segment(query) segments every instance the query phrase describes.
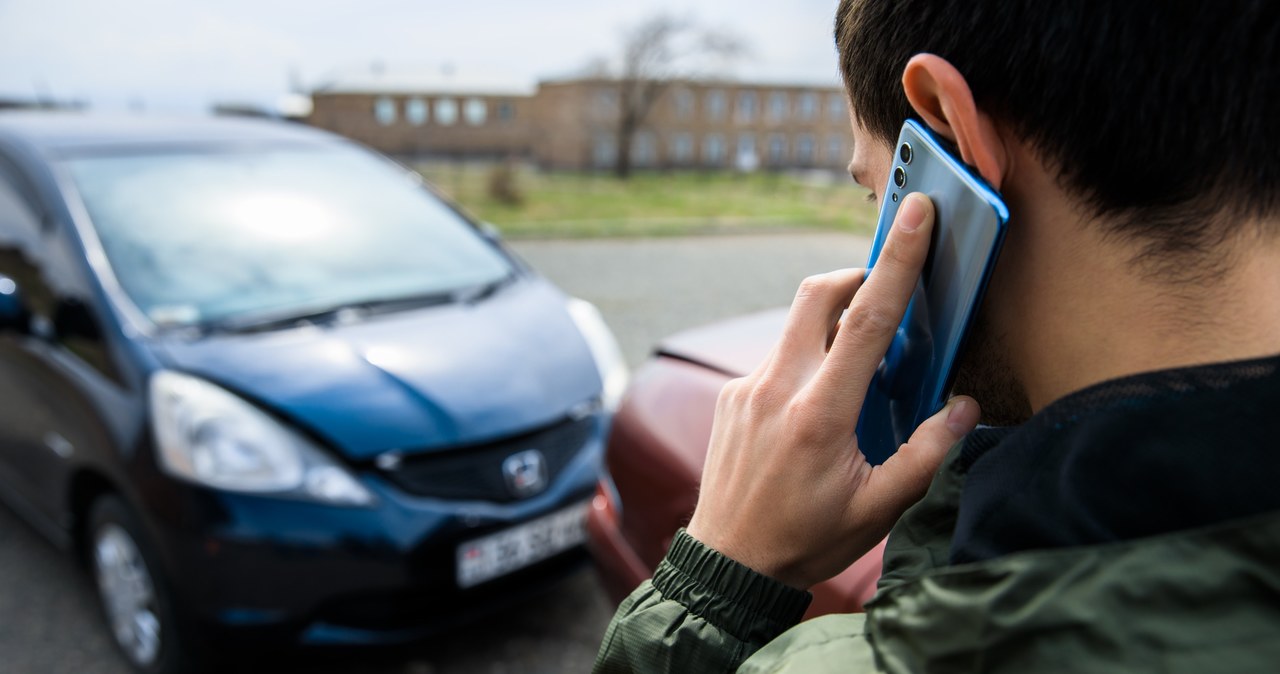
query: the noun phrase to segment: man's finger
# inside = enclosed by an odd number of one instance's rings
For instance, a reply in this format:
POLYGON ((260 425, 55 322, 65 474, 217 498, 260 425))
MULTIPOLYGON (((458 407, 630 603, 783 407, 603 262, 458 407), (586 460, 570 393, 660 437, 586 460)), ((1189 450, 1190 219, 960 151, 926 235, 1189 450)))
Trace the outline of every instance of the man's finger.
POLYGON ((867 483, 858 491, 855 502, 855 516, 871 518, 867 521, 883 521, 886 528, 892 525, 907 508, 922 498, 942 462, 950 449, 976 427, 980 416, 980 407, 975 400, 966 396, 958 396, 951 399, 943 409, 922 423, 907 442, 883 464, 874 468, 867 483))
POLYGON ((769 369, 791 380, 806 379, 820 367, 828 348, 830 336, 837 321, 863 282, 865 269, 845 269, 806 278, 801 284, 790 309, 782 337, 771 355, 769 369))
POLYGON ((876 265, 854 297, 832 343, 831 349, 818 375, 817 386, 821 392, 839 403, 852 418, 860 410, 869 382, 888 348, 910 300, 927 255, 934 218, 933 205, 926 195, 918 193, 908 195, 899 211, 876 265))

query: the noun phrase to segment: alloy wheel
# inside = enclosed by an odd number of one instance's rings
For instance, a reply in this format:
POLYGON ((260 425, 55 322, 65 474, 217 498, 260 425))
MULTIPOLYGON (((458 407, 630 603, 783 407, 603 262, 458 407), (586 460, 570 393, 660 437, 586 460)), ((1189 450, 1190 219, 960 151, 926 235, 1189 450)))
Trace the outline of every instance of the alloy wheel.
POLYGON ((148 667, 156 662, 160 652, 162 634, 153 579, 135 542, 125 529, 115 523, 107 523, 96 532, 93 545, 93 559, 97 584, 114 636, 122 649, 135 665, 148 667))

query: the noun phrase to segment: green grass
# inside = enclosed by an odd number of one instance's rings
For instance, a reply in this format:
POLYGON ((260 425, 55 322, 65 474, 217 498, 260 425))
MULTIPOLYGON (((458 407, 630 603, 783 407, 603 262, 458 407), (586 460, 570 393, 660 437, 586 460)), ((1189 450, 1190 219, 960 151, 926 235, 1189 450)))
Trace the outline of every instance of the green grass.
POLYGON ((865 192, 845 176, 826 178, 773 173, 737 174, 730 172, 639 172, 625 182, 607 174, 543 172, 523 166, 515 170, 514 184, 522 200, 517 204, 502 203, 491 195, 488 184, 495 167, 471 164, 426 164, 416 167, 427 180, 477 218, 494 224, 508 237, 661 236, 719 232, 774 231, 792 229, 822 229, 871 234, 875 228, 876 208, 865 201, 865 192))

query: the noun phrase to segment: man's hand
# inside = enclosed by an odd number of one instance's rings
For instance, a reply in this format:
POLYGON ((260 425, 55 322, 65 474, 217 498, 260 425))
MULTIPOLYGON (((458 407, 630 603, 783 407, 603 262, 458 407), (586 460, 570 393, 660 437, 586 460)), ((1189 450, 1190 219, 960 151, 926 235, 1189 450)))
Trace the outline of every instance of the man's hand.
POLYGON ((806 279, 797 293, 781 340, 752 375, 729 382, 720 394, 698 504, 688 529, 689 534, 729 557, 792 586, 805 589, 838 573, 880 541, 904 511, 921 497, 949 448, 977 425, 980 410, 973 399, 958 397, 919 427, 906 444, 881 466, 869 466, 856 443, 855 427, 868 386, 902 318, 927 255, 933 221, 933 206, 927 197, 918 193, 906 197, 873 273, 865 282, 863 269, 839 271, 806 279))

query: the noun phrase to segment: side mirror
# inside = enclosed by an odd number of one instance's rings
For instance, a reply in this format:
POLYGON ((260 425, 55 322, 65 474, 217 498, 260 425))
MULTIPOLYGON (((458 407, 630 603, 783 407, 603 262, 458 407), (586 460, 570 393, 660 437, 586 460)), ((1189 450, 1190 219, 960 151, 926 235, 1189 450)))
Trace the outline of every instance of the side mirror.
POLYGON ((102 331, 93 313, 87 304, 78 298, 65 298, 58 301, 54 311, 53 322, 53 331, 59 338, 74 337, 95 341, 101 338, 102 331))
POLYGON ((25 334, 30 332, 31 315, 21 291, 14 280, 8 276, 0 275, 0 331, 14 331, 25 334))

